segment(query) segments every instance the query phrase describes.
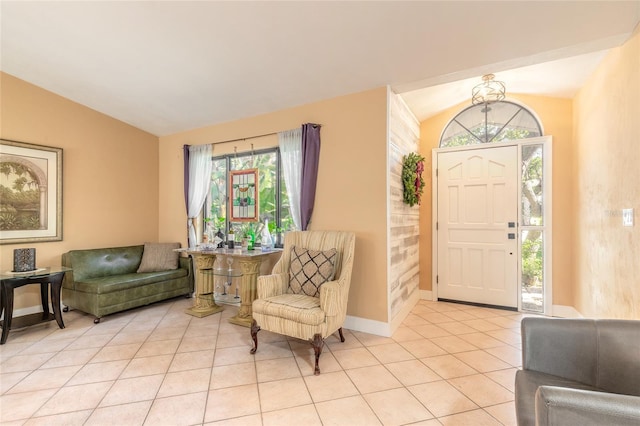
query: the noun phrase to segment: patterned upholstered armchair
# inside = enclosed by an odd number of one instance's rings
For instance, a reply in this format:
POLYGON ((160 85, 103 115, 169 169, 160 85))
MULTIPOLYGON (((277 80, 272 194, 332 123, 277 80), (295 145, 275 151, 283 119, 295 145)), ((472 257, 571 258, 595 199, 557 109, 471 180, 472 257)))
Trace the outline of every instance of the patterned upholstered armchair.
POLYGON ((326 231, 298 231, 285 234, 283 253, 279 261, 275 264, 271 275, 258 277, 257 296, 252 305, 253 319, 251 330, 254 346, 250 353, 255 353, 258 347, 257 334, 261 329, 301 339, 310 341, 315 351, 315 375, 320 373, 318 362, 324 343, 324 339, 338 331, 343 342, 342 326, 346 317, 347 303, 354 257, 355 235, 350 232, 326 231))

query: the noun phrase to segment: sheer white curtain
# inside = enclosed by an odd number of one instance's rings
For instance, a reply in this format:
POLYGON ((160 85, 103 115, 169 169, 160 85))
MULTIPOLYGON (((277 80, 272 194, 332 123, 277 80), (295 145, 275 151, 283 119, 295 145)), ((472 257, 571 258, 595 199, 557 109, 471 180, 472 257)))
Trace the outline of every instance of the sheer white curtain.
POLYGON ((302 154, 302 129, 298 128, 278 133, 279 144, 286 187, 289 200, 291 213, 296 229, 302 229, 301 222, 300 202, 301 198, 302 154))
POLYGON ((197 243, 197 239, 195 229, 195 221, 199 214, 205 201, 209 191, 211 182, 212 164, 212 144, 189 146, 189 179, 188 202, 188 237, 189 247, 195 247, 197 243))

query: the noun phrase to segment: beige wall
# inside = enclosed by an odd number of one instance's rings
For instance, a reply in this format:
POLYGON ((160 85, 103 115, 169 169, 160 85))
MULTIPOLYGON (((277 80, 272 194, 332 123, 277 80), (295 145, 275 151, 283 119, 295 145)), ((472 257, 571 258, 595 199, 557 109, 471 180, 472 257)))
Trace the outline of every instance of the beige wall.
MULTIPOLYGON (((0 267, 4 271, 12 269, 13 248, 36 247, 37 266, 60 266, 62 253, 72 249, 134 244, 140 244, 146 241, 158 241, 158 138, 152 135, 6 74, 0 72, 0 138, 62 148, 63 152, 63 241, 55 242, 2 245, 0 267)), ((39 292, 35 285, 16 289, 15 309, 37 306, 39 302, 39 292)))
MULTIPOLYGON (((387 322, 386 247, 386 144, 387 88, 380 88, 371 91, 350 95, 259 116, 172 135, 160 138, 160 190, 159 211, 160 241, 176 240, 186 244, 186 217, 183 192, 183 169, 182 146, 186 144, 196 145, 281 131, 298 127, 303 123, 312 122, 321 124, 321 151, 315 207, 310 229, 350 230, 356 232, 356 253, 347 315, 383 322, 387 322)), ((250 150, 250 143, 254 143, 254 149, 277 145, 277 137, 272 136, 216 146, 213 153, 232 152, 236 145, 239 152, 250 150)))
MULTIPOLYGON (((553 305, 572 305, 572 284, 573 280, 571 235, 572 223, 574 219, 572 204, 572 188, 573 184, 572 169, 572 101, 567 99, 513 94, 509 93, 509 97, 526 106, 536 114, 543 125, 544 134, 553 136, 553 305)), ((451 119, 470 103, 466 102, 449 109, 421 123, 421 142, 420 149, 426 160, 425 177, 429 177, 420 211, 420 289, 431 290, 432 258, 432 208, 431 173, 432 149, 437 148, 442 130, 451 119)))
POLYGON ((576 130, 574 172, 577 178, 575 196, 575 285, 574 292, 575 308, 586 317, 640 319, 640 213, 640 122, 640 27, 627 43, 609 53, 575 98, 574 125, 576 130), (635 208, 635 224, 632 228, 622 226, 622 208, 635 208))

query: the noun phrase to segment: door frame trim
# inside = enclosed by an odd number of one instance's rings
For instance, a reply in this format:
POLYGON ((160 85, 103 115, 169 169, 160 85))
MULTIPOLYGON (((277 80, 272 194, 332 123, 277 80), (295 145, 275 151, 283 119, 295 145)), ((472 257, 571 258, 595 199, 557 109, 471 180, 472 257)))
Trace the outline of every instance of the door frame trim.
MULTIPOLYGON (((552 272, 553 265, 552 260, 552 184, 553 180, 552 173, 552 136, 542 136, 540 137, 523 139, 514 141, 456 147, 438 148, 432 149, 432 265, 431 295, 433 301, 438 301, 438 286, 436 282, 438 273, 438 233, 436 229, 438 217, 438 154, 449 152, 478 150, 509 146, 517 146, 517 165, 522 164, 521 156, 522 146, 543 144, 543 168, 544 178, 543 183, 544 201, 543 205, 544 215, 544 237, 543 254, 544 258, 543 315, 551 316, 553 297, 552 272)), ((517 285, 518 311, 522 311, 521 254, 521 248, 520 227, 518 227, 518 281, 517 285)), ((520 171, 517 178, 517 198, 521 201, 522 193, 522 175, 520 171)), ((518 224, 521 223, 522 203, 518 200, 518 224)))

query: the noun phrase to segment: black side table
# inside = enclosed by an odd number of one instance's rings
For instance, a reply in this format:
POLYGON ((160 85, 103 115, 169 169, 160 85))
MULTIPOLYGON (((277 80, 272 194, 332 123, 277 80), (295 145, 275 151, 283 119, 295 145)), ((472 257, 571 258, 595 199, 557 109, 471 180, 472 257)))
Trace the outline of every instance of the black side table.
POLYGON ((0 344, 5 344, 10 330, 29 326, 49 321, 55 320, 60 328, 65 328, 60 307, 60 297, 62 284, 65 272, 70 271, 70 268, 62 267, 52 267, 27 273, 13 274, 3 272, 0 276, 0 316, 4 311, 4 320, 0 322, 0 327, 2 327, 2 335, 0 344), (42 313, 31 314, 13 318, 14 293, 14 289, 28 284, 40 284, 41 300, 43 309, 42 313), (48 286, 51 285, 51 295, 53 314, 49 312, 48 286))

